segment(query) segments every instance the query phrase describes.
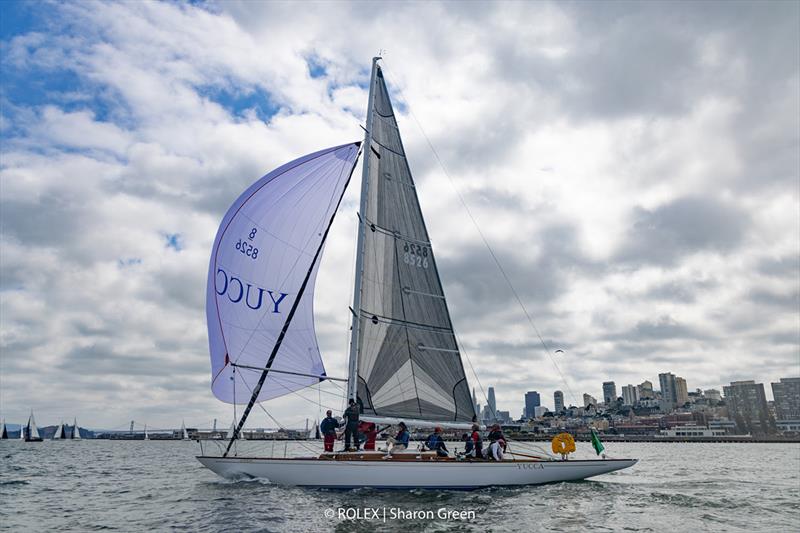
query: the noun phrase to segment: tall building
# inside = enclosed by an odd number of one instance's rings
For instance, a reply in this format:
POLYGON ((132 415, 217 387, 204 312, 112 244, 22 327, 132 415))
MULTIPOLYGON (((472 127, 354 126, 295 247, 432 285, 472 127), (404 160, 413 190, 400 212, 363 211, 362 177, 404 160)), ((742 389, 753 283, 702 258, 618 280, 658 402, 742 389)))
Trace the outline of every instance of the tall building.
POLYGON ((478 402, 477 401, 475 388, 473 386, 472 395, 472 402, 474 406, 475 412, 476 415, 480 415, 480 406, 478 402))
POLYGON ((689 400, 687 384, 684 378, 675 376, 676 397, 676 401, 677 405, 681 406, 688 402, 689 400))
POLYGON ((560 413, 564 411, 564 396, 562 391, 556 390, 554 393, 554 409, 556 413, 560 413))
POLYGON ((487 400, 488 404, 488 413, 489 415, 488 420, 493 421, 498 419, 497 408, 495 396, 495 392, 494 387, 488 387, 488 396, 487 400))
POLYGON ((741 432, 758 433, 765 433, 769 431, 768 423, 769 413, 763 384, 757 384, 752 380, 731 382, 729 386, 723 386, 725 400, 729 414, 741 432))
POLYGON ((525 418, 534 418, 535 414, 535 408, 541 405, 540 400, 540 394, 536 391, 530 391, 525 394, 525 418))
POLYGON ((592 405, 596 406, 597 404, 597 400, 592 396, 586 393, 583 394, 583 399, 584 407, 589 407, 587 406, 592 405))
POLYGON ((788 421, 790 420, 795 421, 800 420, 800 377, 795 378, 781 378, 779 383, 771 383, 773 394, 777 420, 788 421))
POLYGON ((622 387, 622 396, 624 405, 630 406, 634 405, 638 402, 639 398, 639 392, 638 387, 631 384, 622 387))
POLYGON ((608 406, 615 402, 618 397, 615 383, 612 381, 607 381, 609 382, 604 382, 602 386, 603 392, 604 403, 608 406))
POLYGON ((638 393, 640 399, 653 399, 654 397, 653 388, 653 384, 649 380, 645 380, 645 381, 637 386, 638 393))
POLYGON ((659 376, 659 380, 662 398, 662 401, 672 410, 678 402, 677 393, 676 376, 671 373, 661 373, 659 376))

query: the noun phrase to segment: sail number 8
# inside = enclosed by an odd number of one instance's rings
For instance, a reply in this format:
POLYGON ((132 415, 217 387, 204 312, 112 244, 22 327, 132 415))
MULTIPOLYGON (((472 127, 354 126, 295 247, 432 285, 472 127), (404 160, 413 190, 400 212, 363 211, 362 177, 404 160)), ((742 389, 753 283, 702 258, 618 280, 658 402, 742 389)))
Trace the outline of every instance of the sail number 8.
MULTIPOLYGON (((253 260, 257 259, 259 249, 246 241, 243 242, 243 239, 239 239, 235 246, 236 250, 240 251, 243 254, 253 259, 253 260)), ((253 240, 257 233, 257 229, 253 228, 250 232, 248 236, 248 240, 253 240)))
POLYGON ((429 252, 427 247, 411 243, 405 243, 403 250, 404 251, 403 258, 403 262, 412 266, 427 269, 429 264, 428 258, 429 252))

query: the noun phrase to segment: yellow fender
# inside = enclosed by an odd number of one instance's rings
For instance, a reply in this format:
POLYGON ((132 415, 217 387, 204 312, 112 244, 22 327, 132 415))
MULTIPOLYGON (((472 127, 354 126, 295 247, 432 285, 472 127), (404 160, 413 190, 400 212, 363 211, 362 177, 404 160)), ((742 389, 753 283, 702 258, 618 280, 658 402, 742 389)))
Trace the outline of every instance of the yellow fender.
POLYGON ((563 432, 557 435, 553 438, 551 444, 553 452, 559 454, 568 454, 576 451, 575 442, 571 434, 563 432))

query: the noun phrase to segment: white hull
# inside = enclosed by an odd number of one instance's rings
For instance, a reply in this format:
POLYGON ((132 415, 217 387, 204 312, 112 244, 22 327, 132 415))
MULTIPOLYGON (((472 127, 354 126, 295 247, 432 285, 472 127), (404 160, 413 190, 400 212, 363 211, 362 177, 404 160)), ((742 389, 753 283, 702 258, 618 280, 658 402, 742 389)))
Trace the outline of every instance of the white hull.
POLYGON ((564 481, 580 480, 633 466, 637 461, 633 459, 582 460, 562 461, 513 461, 491 462, 443 461, 374 461, 309 459, 276 459, 266 458, 197 456, 198 460, 206 467, 225 478, 260 478, 281 485, 333 488, 389 488, 472 489, 490 486, 505 486, 539 484, 564 481))

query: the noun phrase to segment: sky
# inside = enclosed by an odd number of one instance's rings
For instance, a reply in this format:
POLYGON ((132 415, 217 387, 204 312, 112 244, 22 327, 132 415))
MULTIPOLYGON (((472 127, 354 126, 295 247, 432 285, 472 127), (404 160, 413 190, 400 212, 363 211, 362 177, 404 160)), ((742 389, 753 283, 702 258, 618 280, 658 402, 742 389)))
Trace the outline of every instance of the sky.
MULTIPOLYGON (((17 424, 33 409, 41 426, 77 418, 83 427, 122 429, 135 419, 137 427, 209 427, 213 418, 229 426, 233 409, 212 397, 204 306, 205 286, 211 244, 223 214, 240 193, 267 171, 309 152, 362 139, 371 57, 380 52, 461 349, 471 387, 496 389, 498 408, 520 416, 526 391, 537 390, 550 408, 554 390, 564 390, 566 403, 580 403, 583 392, 602 398, 602 381, 637 384, 667 371, 686 378, 689 390, 715 388, 743 378, 766 384, 800 374, 800 10, 798 2, 597 3, 593 2, 421 3, 308 2, 303 9, 282 2, 3 2, 0 8, 0 417, 17 424), (550 349, 545 351, 484 244, 468 208, 550 349)), ((328 375, 345 377, 360 174, 357 168, 329 237, 317 281, 315 301, 317 333, 328 375)), ((265 403, 264 408, 283 426, 299 427, 328 408, 341 409, 341 389, 331 384, 265 403)), ((261 409, 248 426, 276 426, 261 409)))

